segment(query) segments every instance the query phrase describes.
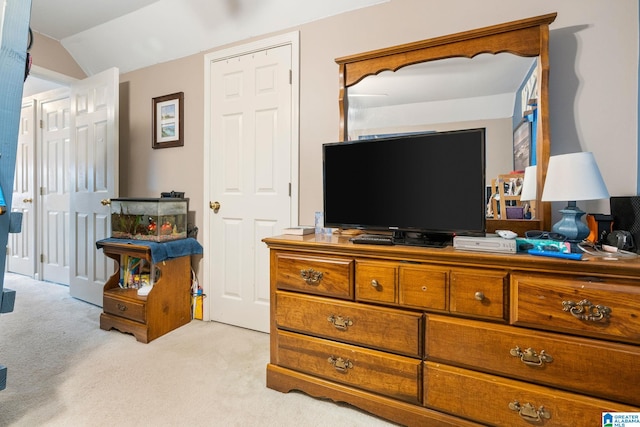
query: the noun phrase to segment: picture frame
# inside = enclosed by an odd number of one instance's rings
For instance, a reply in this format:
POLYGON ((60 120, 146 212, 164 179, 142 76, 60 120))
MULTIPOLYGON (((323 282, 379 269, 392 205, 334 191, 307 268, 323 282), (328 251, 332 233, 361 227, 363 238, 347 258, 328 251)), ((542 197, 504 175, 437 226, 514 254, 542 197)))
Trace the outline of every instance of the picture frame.
POLYGON ((528 166, 530 166, 531 158, 531 123, 525 119, 518 125, 514 131, 513 140, 513 171, 523 171, 528 166))
POLYGON ((153 98, 152 103, 152 146, 154 149, 184 146, 184 124, 183 120, 184 108, 184 92, 180 92, 153 98))

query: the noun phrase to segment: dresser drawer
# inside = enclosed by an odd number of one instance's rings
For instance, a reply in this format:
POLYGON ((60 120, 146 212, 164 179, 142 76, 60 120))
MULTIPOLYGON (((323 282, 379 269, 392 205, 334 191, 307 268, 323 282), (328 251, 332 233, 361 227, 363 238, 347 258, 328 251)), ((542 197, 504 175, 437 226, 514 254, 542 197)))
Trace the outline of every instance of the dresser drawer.
POLYGON ((508 315, 507 305, 508 273, 500 270, 464 269, 455 269, 450 272, 450 311, 453 313, 497 320, 506 320, 508 315))
POLYGON ((144 301, 128 297, 126 294, 136 293, 136 289, 122 289, 118 288, 105 291, 103 295, 103 311, 106 313, 144 323, 146 322, 146 309, 145 311, 146 302, 144 301))
POLYGON ((276 295, 276 320, 278 328, 291 330, 382 350, 414 357, 422 357, 423 318, 422 314, 380 307, 374 307, 348 302, 342 302, 324 298, 308 296, 278 291, 276 295))
POLYGON ((401 265, 399 275, 399 301, 402 306, 413 307, 429 310, 438 310, 445 311, 447 308, 447 293, 449 270, 434 268, 414 266, 409 267, 401 265))
POLYGON ((637 366, 640 355, 640 347, 548 333, 495 324, 489 324, 471 320, 449 318, 429 314, 426 320, 426 346, 425 357, 432 361, 437 361, 546 385, 640 406, 640 371, 637 366))
POLYGON ((398 356, 354 346, 278 330, 277 335, 277 351, 278 365, 294 370, 390 397, 415 404, 420 404, 422 400, 421 386, 422 378, 422 364, 421 360, 398 356))
POLYGON ((492 426, 525 427, 537 426, 552 427, 558 426, 577 427, 592 427, 602 425, 602 412, 608 411, 625 412, 636 412, 640 409, 599 399, 586 397, 555 389, 526 383, 431 362, 425 362, 424 385, 425 405, 431 408, 460 416, 492 426))
POLYGON ((446 311, 447 305, 448 269, 444 269, 415 266, 408 266, 397 263, 368 261, 356 261, 356 296, 357 300, 383 303, 396 304, 411 308, 437 310, 446 311))
POLYGON ((398 264, 389 262, 376 262, 356 261, 356 298, 360 301, 367 301, 387 303, 397 303, 397 288, 398 264))
POLYGON ((354 260, 350 258, 332 257, 327 256, 315 257, 301 254, 280 252, 275 255, 276 288, 347 299, 353 299, 353 270, 354 260))
POLYGON ((612 281, 597 281, 586 278, 556 278, 544 275, 512 275, 512 284, 511 322, 515 324, 576 334, 635 343, 640 343, 640 286, 612 281))

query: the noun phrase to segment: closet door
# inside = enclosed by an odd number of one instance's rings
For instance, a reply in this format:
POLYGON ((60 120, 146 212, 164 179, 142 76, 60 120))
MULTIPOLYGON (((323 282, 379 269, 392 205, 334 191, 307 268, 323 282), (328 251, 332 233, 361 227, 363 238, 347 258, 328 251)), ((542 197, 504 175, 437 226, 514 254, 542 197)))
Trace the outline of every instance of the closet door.
POLYGON ((208 57, 205 91, 208 95, 205 104, 208 111, 205 148, 205 166, 209 204, 205 236, 205 251, 207 255, 204 282, 212 285, 204 291, 209 297, 209 309, 204 312, 206 320, 209 313, 212 320, 265 332, 269 331, 270 296, 269 291, 269 252, 262 239, 279 233, 292 222, 292 168, 294 129, 295 93, 291 70, 295 61, 293 36, 289 35, 281 38, 261 41, 261 46, 244 46, 227 57, 217 58, 208 57))
POLYGON ((118 94, 119 74, 118 69, 113 68, 71 85, 71 154, 70 231, 69 236, 71 257, 70 264, 70 292, 72 296, 102 307, 102 297, 103 285, 114 270, 113 262, 104 255, 101 250, 96 250, 96 241, 110 236, 110 213, 109 200, 118 195, 118 94))
POLYGON ((21 233, 9 233, 8 244, 7 271, 33 277, 36 273, 36 213, 37 191, 35 187, 35 169, 36 165, 35 156, 36 132, 36 111, 37 101, 33 99, 25 99, 22 106, 20 120, 12 200, 12 211, 22 213, 21 233))
POLYGON ((71 152, 71 135, 69 90, 65 89, 48 93, 40 100, 41 142, 38 146, 38 155, 41 173, 39 177, 40 189, 40 222, 39 227, 41 263, 41 279, 62 284, 69 285, 70 252, 69 231, 70 189, 70 172, 69 167, 71 152))

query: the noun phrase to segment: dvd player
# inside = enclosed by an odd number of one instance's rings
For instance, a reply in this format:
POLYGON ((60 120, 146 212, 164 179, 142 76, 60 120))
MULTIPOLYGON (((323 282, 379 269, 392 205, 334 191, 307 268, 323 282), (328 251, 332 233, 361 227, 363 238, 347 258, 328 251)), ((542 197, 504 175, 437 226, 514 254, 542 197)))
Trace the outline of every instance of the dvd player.
POLYGON ((453 245, 455 249, 502 253, 511 253, 515 254, 517 251, 516 239, 507 239, 496 236, 488 236, 484 237, 476 236, 455 236, 453 240, 453 245))

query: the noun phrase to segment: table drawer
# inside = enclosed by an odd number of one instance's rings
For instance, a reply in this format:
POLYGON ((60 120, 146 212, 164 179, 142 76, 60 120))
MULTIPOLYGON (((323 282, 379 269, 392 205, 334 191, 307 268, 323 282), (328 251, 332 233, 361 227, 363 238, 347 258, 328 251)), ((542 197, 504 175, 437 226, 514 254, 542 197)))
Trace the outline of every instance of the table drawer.
POLYGON ((508 273, 500 270, 464 269, 455 269, 450 272, 450 311, 453 313, 497 320, 506 320, 508 315, 507 305, 508 273))
POLYGON ((640 304, 640 286, 586 278, 556 278, 544 275, 513 275, 511 283, 512 294, 511 311, 511 322, 514 324, 601 338, 636 343, 640 343, 640 315, 638 311, 640 304))
POLYGON ((598 397, 640 406, 640 371, 636 368, 640 357, 640 347, 576 337, 571 337, 496 324, 489 324, 476 321, 429 315, 426 320, 426 359, 497 374, 539 384, 548 385, 598 397))
POLYGON ((364 390, 380 394, 415 404, 420 404, 422 400, 421 386, 422 378, 422 361, 354 346, 279 330, 277 338, 277 351, 278 365, 336 382, 360 388, 364 390))
POLYGON ((602 412, 638 412, 640 408, 628 406, 594 398, 581 396, 547 387, 539 386, 455 367, 425 361, 424 389, 425 405, 431 408, 460 416, 492 426, 525 427, 537 426, 552 427, 560 426, 573 427, 592 427, 602 425, 602 412))
POLYGON ((414 357, 422 357, 423 317, 421 313, 409 312, 388 308, 374 307, 348 302, 343 302, 317 297, 308 296, 278 291, 276 295, 276 320, 278 328, 286 329, 323 337, 414 357))
POLYGON ((353 299, 353 270, 354 260, 350 258, 332 257, 315 257, 302 254, 280 252, 275 254, 276 285, 278 289, 282 289, 347 299, 353 299))
POLYGON ((129 298, 125 298, 106 291, 103 296, 103 311, 106 313, 144 323, 146 322, 146 312, 145 308, 146 304, 144 301, 140 301, 129 298))

